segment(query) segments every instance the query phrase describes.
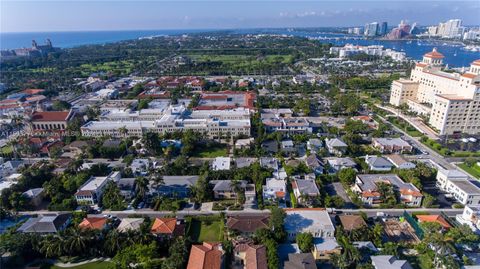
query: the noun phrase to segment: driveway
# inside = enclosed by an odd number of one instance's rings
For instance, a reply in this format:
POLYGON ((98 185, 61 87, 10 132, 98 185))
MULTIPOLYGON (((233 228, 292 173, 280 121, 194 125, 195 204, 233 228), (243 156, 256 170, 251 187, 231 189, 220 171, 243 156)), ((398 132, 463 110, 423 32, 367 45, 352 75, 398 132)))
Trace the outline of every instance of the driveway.
POLYGON ((341 183, 337 182, 335 182, 330 184, 329 184, 325 187, 326 189, 327 194, 331 196, 336 195, 340 196, 345 202, 345 204, 344 208, 354 208, 354 206, 351 200, 347 194, 341 183))

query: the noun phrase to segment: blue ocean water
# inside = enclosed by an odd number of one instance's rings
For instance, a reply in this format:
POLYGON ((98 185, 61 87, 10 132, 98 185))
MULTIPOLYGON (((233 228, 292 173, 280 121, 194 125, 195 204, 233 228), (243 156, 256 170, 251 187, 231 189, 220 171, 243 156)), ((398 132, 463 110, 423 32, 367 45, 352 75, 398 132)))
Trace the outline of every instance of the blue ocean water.
POLYGON ((462 45, 440 41, 420 40, 398 40, 394 41, 382 40, 368 40, 342 34, 336 34, 302 30, 272 29, 244 29, 222 30, 205 30, 197 29, 195 30, 152 30, 130 31, 96 31, 74 32, 46 32, 24 33, 0 33, 0 49, 11 49, 31 46, 31 40, 34 39, 41 45, 48 37, 53 42, 54 46, 65 48, 69 48, 82 45, 95 44, 101 44, 144 37, 166 35, 175 35, 221 31, 227 31, 234 34, 252 34, 265 33, 292 35, 319 39, 319 42, 333 43, 340 46, 345 44, 364 45, 382 45, 387 48, 405 52, 407 56, 413 59, 421 59, 422 55, 430 51, 435 47, 445 56, 444 62, 454 67, 467 66, 474 60, 480 59, 480 52, 474 52, 465 50, 462 45))

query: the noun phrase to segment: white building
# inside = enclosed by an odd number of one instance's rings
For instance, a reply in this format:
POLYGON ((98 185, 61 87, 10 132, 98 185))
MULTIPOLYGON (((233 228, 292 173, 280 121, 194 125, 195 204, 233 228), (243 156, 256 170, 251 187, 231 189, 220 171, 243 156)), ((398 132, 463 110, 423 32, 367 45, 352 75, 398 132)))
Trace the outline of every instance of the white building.
POLYGON ((480 29, 472 29, 464 33, 463 38, 465 40, 480 40, 480 29))
POLYGON ((266 185, 263 186, 263 197, 265 201, 280 201, 285 199, 286 197, 286 184, 284 179, 272 178, 267 178, 266 181, 266 185))
POLYGON ((161 134, 190 129, 205 134, 212 139, 229 136, 233 137, 241 135, 250 136, 250 113, 248 109, 243 108, 239 108, 228 110, 205 110, 187 111, 182 104, 177 106, 171 106, 167 109, 147 109, 132 113, 128 112, 110 112, 106 115, 104 115, 101 121, 90 121, 80 128, 83 136, 97 137, 108 136, 114 137, 135 136, 140 137, 147 132, 155 132, 161 134))
POLYGON ((464 205, 471 205, 475 206, 480 204, 480 188, 471 182, 470 183, 469 177, 465 174, 457 170, 446 170, 439 168, 436 179, 437 179, 436 185, 442 190, 448 193, 454 197, 458 202, 464 205))
POLYGON ((212 170, 216 171, 225 170, 230 170, 231 158, 229 157, 216 157, 213 162, 212 165, 212 170))
POLYGON ((428 34, 431 36, 437 36, 445 38, 461 38, 465 29, 462 25, 462 20, 458 19, 452 19, 445 22, 439 23, 439 25, 437 26, 432 26, 428 28, 428 34))
POLYGON ((378 183, 384 183, 392 186, 394 190, 400 194, 400 200, 403 204, 414 207, 420 207, 423 197, 423 196, 419 190, 412 183, 406 183, 396 175, 392 174, 360 174, 356 176, 355 183, 352 188, 353 191, 359 194, 362 201, 367 205, 372 206, 381 203, 383 198, 381 193, 378 190, 378 183))
POLYGON ((297 234, 300 233, 311 233, 314 238, 320 238, 322 237, 327 238, 334 237, 335 232, 335 228, 329 215, 326 210, 320 209, 312 209, 285 209, 286 215, 284 222, 284 227, 287 234, 287 237, 290 242, 294 242, 297 234))
POLYGON ((346 46, 340 47, 330 47, 330 53, 337 55, 341 58, 347 58, 354 55, 359 54, 365 54, 373 56, 386 57, 390 57, 396 61, 404 61, 406 58, 406 52, 400 52, 390 49, 384 49, 384 47, 380 45, 361 46, 349 44, 344 45, 346 46))
POLYGON ((87 182, 83 184, 75 194, 75 198, 78 204, 94 205, 100 201, 105 187, 109 181, 117 181, 121 178, 121 174, 117 171, 118 172, 113 172, 107 176, 101 177, 91 177, 87 182))
POLYGON ((444 56, 433 48, 433 51, 424 55, 422 62, 417 63, 411 74, 410 79, 401 79, 393 82, 391 88, 390 104, 396 106, 407 104, 411 110, 429 117, 429 123, 441 135, 448 135, 457 133, 480 134, 480 89, 480 60, 477 60, 472 63, 468 72, 462 74, 446 72, 442 71, 443 61, 444 56))
POLYGON ((464 210, 462 214, 456 215, 456 219, 459 223, 464 224, 465 224, 471 228, 473 232, 480 233, 480 206, 470 206, 468 205, 464 207, 464 210))

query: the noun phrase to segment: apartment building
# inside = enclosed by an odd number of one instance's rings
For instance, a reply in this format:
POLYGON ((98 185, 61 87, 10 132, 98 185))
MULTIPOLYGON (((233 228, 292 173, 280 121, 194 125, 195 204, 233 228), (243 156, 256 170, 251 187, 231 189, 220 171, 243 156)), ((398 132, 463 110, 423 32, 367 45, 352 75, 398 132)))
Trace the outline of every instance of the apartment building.
POLYGON ((464 210, 462 214, 456 215, 456 219, 459 223, 464 224, 465 224, 470 227, 473 231, 477 233, 477 234, 480 233, 480 206, 476 205, 477 206, 468 206, 468 205, 464 207, 464 210))
POLYGON ((147 111, 142 110, 131 115, 122 111, 118 117, 113 113, 109 113, 108 117, 105 115, 102 121, 90 121, 81 127, 82 136, 98 137, 107 136, 115 137, 134 136, 140 137, 147 132, 155 132, 161 134, 190 129, 205 134, 212 139, 229 136, 237 136, 241 135, 250 136, 250 110, 242 107, 228 110, 201 110, 189 111, 182 105, 171 106, 167 109, 147 109, 147 111))
POLYGON ((422 61, 417 63, 412 71, 409 79, 401 79, 393 82, 391 88, 390 104, 396 106, 407 104, 410 110, 429 117, 429 124, 438 131, 439 135, 447 135, 459 133, 477 134, 480 133, 480 59, 472 62, 468 71, 462 74, 442 71, 444 56, 434 48, 431 52, 425 54, 422 61))
POLYGON ((395 174, 359 174, 356 178, 355 183, 352 188, 352 190, 360 195, 362 201, 367 205, 372 206, 381 203, 382 199, 384 198, 378 189, 378 183, 384 183, 392 186, 394 190, 399 193, 401 203, 410 206, 417 207, 421 206, 423 196, 419 190, 412 183, 406 183, 395 174))
POLYGON ((451 170, 439 169, 436 178, 437 180, 436 184, 441 190, 446 192, 452 196, 460 203, 464 205, 480 205, 480 188, 471 182, 467 175, 457 170, 451 170))

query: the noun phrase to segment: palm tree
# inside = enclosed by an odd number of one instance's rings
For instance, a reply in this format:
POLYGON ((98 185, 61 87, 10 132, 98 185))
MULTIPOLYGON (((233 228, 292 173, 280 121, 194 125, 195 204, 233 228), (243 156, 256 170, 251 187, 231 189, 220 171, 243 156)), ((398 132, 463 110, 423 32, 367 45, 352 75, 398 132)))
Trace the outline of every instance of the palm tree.
POLYGON ((109 231, 104 241, 103 248, 106 254, 110 256, 114 256, 122 247, 122 237, 120 233, 115 229, 112 229, 114 230, 109 231))
POLYGON ((235 204, 238 205, 240 196, 241 196, 241 192, 243 191, 241 181, 235 179, 231 181, 230 185, 232 189, 235 193, 236 195, 235 204))
POLYGON ((144 177, 137 177, 135 180, 135 189, 137 198, 141 199, 142 200, 144 199, 148 191, 148 179, 144 177))
POLYGON ((14 154, 14 159, 17 159, 18 156, 17 155, 19 142, 16 138, 12 138, 14 139, 9 140, 7 144, 9 146, 12 148, 13 156, 14 154))

